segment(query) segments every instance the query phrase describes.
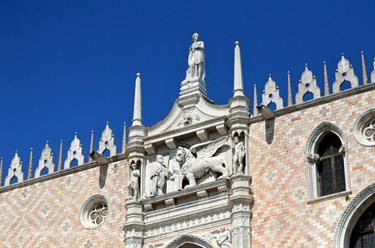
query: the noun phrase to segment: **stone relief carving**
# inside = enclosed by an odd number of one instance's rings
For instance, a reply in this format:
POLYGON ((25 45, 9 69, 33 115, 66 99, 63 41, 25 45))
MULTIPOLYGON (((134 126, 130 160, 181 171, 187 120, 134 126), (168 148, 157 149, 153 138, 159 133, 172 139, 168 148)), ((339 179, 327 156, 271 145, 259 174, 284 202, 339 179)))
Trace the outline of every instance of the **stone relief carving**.
POLYGON ((129 199, 138 200, 139 198, 139 186, 140 170, 136 167, 138 167, 136 161, 131 161, 130 164, 130 170, 131 168, 130 174, 130 178, 127 186, 128 188, 128 194, 129 199))
POLYGON ((315 154, 309 154, 306 159, 307 159, 307 162, 311 164, 315 164, 319 162, 320 158, 320 156, 319 155, 314 153, 315 154))
POLYGON ((70 168, 72 161, 76 159, 78 161, 78 165, 80 165, 84 163, 84 156, 82 153, 82 146, 80 141, 77 136, 77 134, 75 134, 68 151, 66 160, 64 162, 64 169, 70 168))
POLYGON ((309 92, 313 93, 313 99, 319 98, 321 96, 320 89, 317 85, 317 83, 316 79, 311 70, 308 69, 307 65, 305 65, 305 69, 301 76, 301 78, 298 85, 298 91, 296 94, 296 104, 299 104, 304 102, 304 101, 303 97, 309 92))
POLYGON ((340 91, 340 86, 346 81, 350 82, 351 86, 351 88, 358 87, 359 83, 358 82, 358 77, 355 75, 354 70, 352 66, 348 60, 342 54, 341 59, 338 63, 335 75, 335 81, 333 84, 333 93, 341 92, 340 91))
POLYGON ((215 235, 214 240, 215 238, 215 243, 217 244, 219 248, 230 248, 232 247, 231 240, 231 232, 228 228, 222 227, 221 227, 219 232, 215 235))
POLYGON ((185 112, 183 115, 183 117, 181 121, 180 120, 177 126, 182 126, 182 125, 186 126, 192 124, 192 123, 200 121, 200 116, 193 112, 185 112))
POLYGON ((114 135, 112 129, 110 129, 108 121, 107 123, 104 130, 103 130, 99 143, 98 153, 103 154, 104 151, 107 150, 110 152, 110 156, 112 156, 116 154, 116 150, 117 148, 114 142, 114 135))
POLYGON ((11 179, 15 176, 17 179, 17 183, 19 183, 23 181, 22 163, 20 158, 17 152, 16 152, 12 160, 8 170, 8 174, 5 179, 4 186, 9 186, 10 184, 11 179))
POLYGON ((242 140, 236 135, 233 139, 234 146, 233 159, 233 173, 239 172, 242 173, 244 172, 244 166, 246 153, 245 148, 244 141, 242 140))
POLYGON ((41 172, 44 168, 46 168, 48 169, 48 173, 52 173, 54 172, 54 168, 53 157, 52 151, 48 144, 49 143, 46 143, 44 148, 42 151, 39 161, 38 166, 35 171, 35 178, 39 177, 41 172))
POLYGON ((216 140, 204 142, 193 146, 189 149, 182 147, 178 147, 176 154, 176 161, 180 164, 181 170, 182 175, 187 179, 189 183, 186 187, 189 187, 197 185, 197 179, 201 178, 206 174, 207 170, 212 172, 222 174, 217 178, 219 179, 227 177, 229 173, 226 164, 225 160, 220 156, 214 156, 218 149, 225 145, 227 142, 227 137, 223 137, 216 140), (192 154, 196 154, 196 157, 192 154))
POLYGON ((223 220, 229 219, 231 215, 230 211, 225 211, 221 212, 211 213, 207 215, 201 215, 193 217, 189 219, 183 219, 169 224, 163 225, 161 225, 145 231, 145 237, 149 238, 152 237, 171 233, 189 228, 212 223, 223 220))
POLYGON ((159 155, 157 155, 155 164, 154 162, 153 165, 153 171, 150 180, 150 192, 149 197, 153 197, 155 196, 164 194, 166 191, 166 180, 170 178, 172 174, 166 167, 163 156, 159 155))
POLYGON ((262 104, 266 106, 267 106, 272 103, 272 102, 276 104, 276 109, 280 109, 283 108, 283 100, 280 96, 279 91, 279 87, 277 86, 275 81, 273 81, 271 76, 270 74, 267 83, 266 81, 264 92, 263 90, 262 99, 262 104))

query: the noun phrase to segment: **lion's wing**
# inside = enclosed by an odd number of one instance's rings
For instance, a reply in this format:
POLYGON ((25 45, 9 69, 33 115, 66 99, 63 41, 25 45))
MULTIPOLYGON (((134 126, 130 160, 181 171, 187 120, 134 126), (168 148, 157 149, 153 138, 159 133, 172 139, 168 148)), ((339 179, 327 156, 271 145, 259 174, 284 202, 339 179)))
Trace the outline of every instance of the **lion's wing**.
POLYGON ((195 145, 190 148, 190 151, 197 154, 197 158, 202 159, 200 158, 212 157, 219 148, 226 144, 226 143, 228 139, 227 135, 212 141, 209 141, 198 144, 195 145))

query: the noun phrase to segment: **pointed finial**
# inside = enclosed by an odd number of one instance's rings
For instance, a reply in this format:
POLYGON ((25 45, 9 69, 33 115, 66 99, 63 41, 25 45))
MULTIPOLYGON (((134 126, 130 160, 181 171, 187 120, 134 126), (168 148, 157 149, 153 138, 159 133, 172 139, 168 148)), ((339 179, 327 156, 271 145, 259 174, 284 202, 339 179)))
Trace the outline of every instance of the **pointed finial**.
POLYGON ((133 121, 132 126, 142 126, 142 103, 141 84, 141 80, 140 73, 137 73, 137 76, 135 82, 135 89, 134 102, 133 117, 133 121))
POLYGON ((109 126, 109 121, 106 121, 106 126, 109 126))
MULTIPOLYGON (((287 81, 288 87, 288 106, 292 106, 293 105, 292 94, 291 78, 291 74, 289 70, 288 71, 288 83, 287 81)), ((305 64, 305 68, 307 68, 307 64, 305 64)))
POLYGON ((3 164, 3 157, 1 157, 0 160, 0 189, 2 186, 2 178, 3 164))
POLYGON ((31 146, 30 151, 29 160, 28 175, 28 180, 31 180, 32 178, 32 174, 33 158, 33 149, 31 146))
POLYGON ((257 92, 257 88, 255 83, 254 86, 254 97, 253 110, 254 116, 258 115, 258 108, 257 110, 258 105, 257 92))
POLYGON ((268 76, 269 80, 273 79, 272 78, 272 74, 269 73, 268 76))
POLYGON ((125 121, 123 127, 123 131, 122 146, 122 154, 125 154, 126 149, 127 137, 127 125, 125 121))
POLYGON ((341 56, 344 57, 345 57, 344 52, 341 52, 341 56))
POLYGON ((58 171, 61 171, 62 169, 62 155, 63 145, 63 141, 61 138, 60 143, 59 153, 58 164, 58 171))
POLYGON ((361 51, 361 59, 362 69, 362 73, 363 85, 366 85, 368 82, 367 72, 366 67, 364 53, 365 52, 361 51))
POLYGON ((243 76, 242 72, 242 68, 241 55, 239 43, 238 41, 235 42, 234 61, 234 88, 233 95, 234 97, 239 96, 244 96, 243 76))
MULTIPOLYGON (((94 150, 94 131, 93 129, 91 130, 90 141, 89 156, 89 162, 93 161, 92 160, 90 155, 94 150)), ((108 120, 106 125, 107 127, 108 125, 108 120)))
POLYGON ((306 63, 304 64, 305 70, 308 70, 308 64, 306 63))
POLYGON ((328 74, 326 61, 324 61, 324 95, 327 96, 330 94, 329 89, 329 87, 328 74))

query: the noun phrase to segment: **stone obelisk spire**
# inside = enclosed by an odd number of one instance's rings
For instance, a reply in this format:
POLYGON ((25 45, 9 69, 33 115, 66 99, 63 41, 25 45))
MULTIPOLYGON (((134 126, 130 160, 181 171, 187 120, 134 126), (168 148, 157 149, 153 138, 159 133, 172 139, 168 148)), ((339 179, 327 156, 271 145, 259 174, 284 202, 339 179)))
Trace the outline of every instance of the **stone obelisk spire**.
POLYGON ((124 122, 123 131, 122 147, 122 152, 124 155, 126 150, 127 136, 127 126, 126 122, 124 122))
POLYGON ((235 43, 234 62, 234 90, 233 95, 234 97, 239 96, 244 96, 244 91, 243 80, 242 69, 241 56, 239 43, 237 40, 235 43))
POLYGON ((324 95, 327 96, 329 95, 329 87, 328 74, 326 62, 324 60, 324 95))
POLYGON ((288 106, 292 106, 293 105, 292 94, 291 78, 291 74, 289 70, 288 72, 288 106))
POLYGON ((33 149, 31 146, 30 151, 29 160, 28 175, 28 180, 32 179, 32 173, 33 157, 33 149))
POLYGON ((361 59, 362 69, 362 73, 363 85, 366 85, 368 83, 368 79, 366 67, 364 53, 365 52, 361 51, 361 59))
POLYGON ((57 170, 60 171, 62 170, 62 159, 63 141, 61 138, 60 142, 59 153, 58 163, 58 167, 57 170))
POLYGON ((257 91, 257 87, 255 83, 254 85, 254 92, 253 107, 253 114, 254 116, 258 115, 258 102, 257 91))
POLYGON ((139 73, 136 74, 135 87, 134 104, 133 117, 132 126, 142 126, 142 107, 141 88, 141 74, 139 73))
POLYGON ((90 155, 94 150, 94 130, 91 130, 90 139, 89 155, 89 162, 93 161, 92 160, 91 156, 90 155))

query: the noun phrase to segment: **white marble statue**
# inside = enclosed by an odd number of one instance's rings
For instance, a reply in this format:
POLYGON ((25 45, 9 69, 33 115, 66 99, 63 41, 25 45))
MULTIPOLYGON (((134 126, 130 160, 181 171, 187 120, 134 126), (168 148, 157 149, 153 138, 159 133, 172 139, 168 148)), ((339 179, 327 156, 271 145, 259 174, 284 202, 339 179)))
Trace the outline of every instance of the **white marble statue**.
POLYGON ((223 147, 227 142, 227 137, 223 137, 216 140, 206 142, 199 144, 193 146, 189 149, 182 147, 178 147, 176 155, 176 161, 180 164, 181 168, 181 172, 184 177, 186 177, 189 183, 188 187, 197 185, 196 179, 202 178, 205 174, 209 171, 216 173, 220 173, 222 175, 217 179, 225 178, 228 174, 228 170, 226 166, 225 160, 221 156, 217 156, 213 157, 219 148, 223 147), (196 157, 192 154, 195 153, 196 157))
POLYGON ((243 173, 244 171, 244 161, 246 153, 245 148, 243 141, 240 140, 238 136, 235 136, 233 140, 234 144, 233 164, 233 171, 234 173, 238 172, 243 173))
POLYGON ((167 169, 165 164, 164 161, 163 156, 159 155, 157 155, 156 159, 156 163, 153 163, 153 170, 152 174, 150 178, 150 197, 153 197, 164 194, 166 190, 166 180, 169 179, 172 173, 167 169))
POLYGON ((129 198, 130 199, 138 200, 139 196, 139 184, 140 172, 137 168, 137 164, 133 163, 131 165, 131 174, 130 179, 128 184, 129 198))
POLYGON ((192 37, 192 43, 189 50, 189 55, 188 60, 190 81, 195 80, 204 80, 205 74, 205 61, 204 46, 204 42, 200 40, 199 39, 199 35, 198 33, 194 33, 192 37))

